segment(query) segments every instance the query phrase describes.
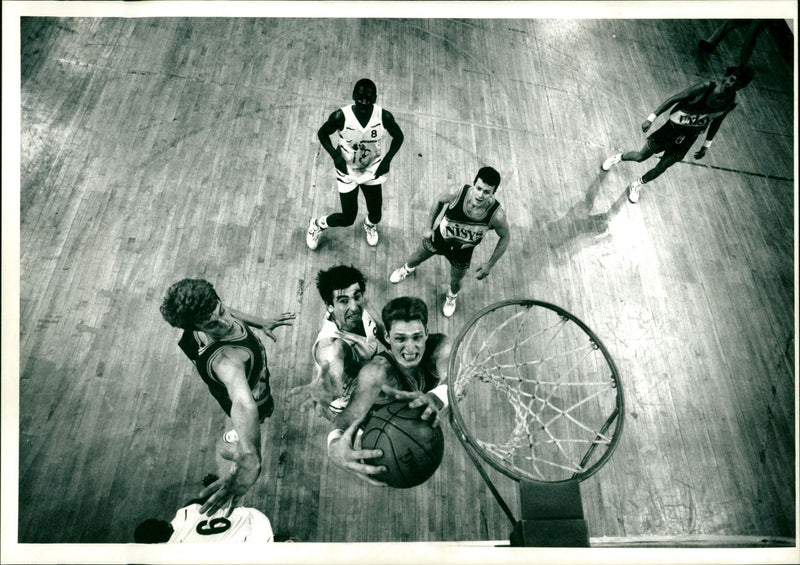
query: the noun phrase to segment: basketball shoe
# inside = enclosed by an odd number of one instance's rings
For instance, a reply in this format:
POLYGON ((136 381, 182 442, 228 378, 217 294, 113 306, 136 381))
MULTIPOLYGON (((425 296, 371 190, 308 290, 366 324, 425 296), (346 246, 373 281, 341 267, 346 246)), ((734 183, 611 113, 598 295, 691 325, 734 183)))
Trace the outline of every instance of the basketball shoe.
POLYGON ((634 203, 638 202, 640 194, 640 190, 644 183, 642 182, 641 178, 637 178, 629 185, 628 190, 628 197, 630 202, 634 203))
POLYGON ((445 317, 451 317, 455 311, 456 307, 456 303, 457 295, 451 295, 449 289, 446 294, 446 299, 445 303, 443 307, 443 313, 445 317))
POLYGON ((369 245, 375 247, 378 243, 379 237, 376 225, 365 222, 364 225, 364 229, 366 233, 366 238, 369 245))
POLYGON ((404 265, 392 272, 389 278, 392 283, 396 284, 400 282, 406 278, 410 274, 414 272, 415 268, 411 268, 404 264, 404 265))
POLYGON ((612 167, 621 161, 623 153, 619 153, 613 155, 609 157, 603 162, 602 167, 603 171, 608 171, 612 167))
POLYGON ((316 249, 323 230, 318 225, 314 217, 310 221, 308 229, 306 236, 306 242, 308 247, 312 250, 316 249))

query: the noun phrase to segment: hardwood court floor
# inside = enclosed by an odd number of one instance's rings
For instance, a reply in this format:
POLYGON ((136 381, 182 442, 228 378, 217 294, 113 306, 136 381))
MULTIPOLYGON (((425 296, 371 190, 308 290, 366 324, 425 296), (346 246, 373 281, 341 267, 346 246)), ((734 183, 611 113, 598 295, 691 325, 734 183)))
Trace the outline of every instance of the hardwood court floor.
MULTIPOLYGON (((278 408, 263 429, 265 444, 263 474, 244 502, 267 513, 277 534, 314 542, 469 540, 509 539, 510 524, 447 426, 444 464, 426 485, 407 491, 370 488, 327 462, 323 443, 330 426, 287 399, 287 390, 311 380, 310 350, 324 311, 313 282, 318 271, 338 263, 356 264, 369 277, 368 294, 375 312, 390 298, 411 293, 431 306, 431 329, 455 335, 477 310, 494 301, 519 296, 556 303, 584 320, 603 340, 620 368, 628 412, 622 442, 607 466, 582 485, 586 516, 591 536, 737 535, 795 536, 793 63, 784 60, 768 32, 760 38, 751 62, 757 73, 703 161, 686 160, 646 187, 637 206, 626 201, 625 186, 655 163, 622 163, 606 174, 599 165, 610 153, 642 146, 641 121, 667 97, 736 63, 741 36, 733 33, 712 56, 699 56, 695 44, 722 22, 698 20, 541 20, 153 18, 23 18, 21 30, 21 218, 19 542, 130 542, 135 525, 148 516, 170 519, 214 465, 213 448, 225 418, 176 344, 180 334, 161 319, 158 308, 166 287, 183 277, 205 277, 236 309, 265 316, 294 310, 297 324, 277 330, 278 343, 266 342, 278 408), (330 160, 316 140, 316 130, 331 111, 349 102, 352 85, 364 75, 378 83, 378 102, 393 113, 406 136, 385 189, 380 245, 368 248, 361 227, 364 203, 355 227, 327 231, 316 253, 303 242, 309 217, 338 209, 330 160), (433 259, 399 287, 386 280, 415 245, 434 194, 471 180, 484 163, 504 175, 498 194, 512 227, 513 242, 486 282, 467 278, 453 319, 440 315, 448 272, 442 259, 433 259)), ((518 510, 514 483, 490 471, 504 497, 518 510)), ((493 235, 476 251, 475 264, 487 259, 496 240, 493 235)))

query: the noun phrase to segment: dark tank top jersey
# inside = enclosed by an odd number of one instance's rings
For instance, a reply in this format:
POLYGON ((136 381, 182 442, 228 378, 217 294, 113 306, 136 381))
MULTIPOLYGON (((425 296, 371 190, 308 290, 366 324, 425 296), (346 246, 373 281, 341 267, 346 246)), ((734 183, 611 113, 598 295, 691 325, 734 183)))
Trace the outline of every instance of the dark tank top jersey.
POLYGON ((476 246, 481 241, 488 230, 488 226, 496 212, 501 206, 499 201, 495 200, 482 217, 478 219, 468 216, 464 210, 469 185, 463 185, 456 201, 447 205, 439 221, 433 227, 436 233, 453 249, 465 249, 476 246))
POLYGON ((671 119, 673 114, 680 114, 680 122, 676 124, 684 127, 701 131, 706 128, 713 119, 731 110, 736 106, 735 99, 733 96, 724 104, 718 107, 714 107, 709 105, 708 101, 714 91, 716 84, 712 80, 707 87, 704 93, 701 94, 699 98, 689 101, 684 101, 677 104, 671 113, 671 119))
POLYGON ((422 382, 413 382, 404 375, 392 354, 388 351, 382 351, 375 355, 382 357, 388 361, 394 370, 394 374, 398 383, 398 388, 405 391, 412 391, 427 392, 433 389, 438 383, 440 379, 434 359, 432 358, 432 354, 445 337, 444 334, 439 333, 429 334, 426 340, 426 345, 423 357, 420 363, 422 382))
POLYGON ((243 335, 203 345, 193 331, 185 331, 179 342, 179 346, 194 364, 198 372, 212 394, 226 414, 230 416, 232 404, 225 385, 214 374, 211 368, 211 363, 222 348, 234 348, 247 351, 250 358, 245 362, 245 371, 248 384, 251 390, 255 389, 259 382, 263 381, 265 386, 258 398, 254 397, 259 413, 259 418, 263 419, 271 414, 274 404, 271 400, 271 393, 269 385, 269 374, 266 355, 263 345, 246 323, 235 320, 244 331, 243 335))

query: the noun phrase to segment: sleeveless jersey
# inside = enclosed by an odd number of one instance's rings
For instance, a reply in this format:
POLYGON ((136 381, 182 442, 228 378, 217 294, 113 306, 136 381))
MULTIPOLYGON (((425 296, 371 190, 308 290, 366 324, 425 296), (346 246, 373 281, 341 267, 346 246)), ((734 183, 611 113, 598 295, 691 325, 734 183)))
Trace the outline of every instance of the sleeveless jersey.
POLYGON ((362 173, 371 167, 375 169, 382 159, 384 152, 383 146, 386 135, 382 120, 382 107, 378 105, 373 105, 373 111, 366 127, 362 126, 353 112, 352 104, 341 108, 345 118, 343 130, 339 131, 339 151, 347 162, 348 172, 362 173))
POLYGON ((732 110, 736 105, 733 97, 729 100, 718 106, 710 106, 709 99, 715 90, 715 82, 710 82, 704 93, 701 94, 697 99, 688 101, 683 101, 677 104, 670 113, 669 120, 676 125, 693 131, 698 134, 702 133, 714 119, 732 110))
POLYGON ((263 513, 253 508, 235 507, 230 517, 225 518, 226 509, 221 509, 209 516, 199 513, 201 505, 196 502, 178 510, 171 524, 174 531, 168 543, 224 542, 239 542, 266 543, 274 541, 273 533, 269 519, 263 513))
MULTIPOLYGON (((427 336, 425 350, 417 374, 417 380, 410 379, 403 373, 394 357, 390 351, 385 351, 381 352, 376 355, 382 357, 388 361, 393 370, 393 374, 397 382, 397 387, 401 390, 415 392, 427 392, 433 389, 440 382, 440 377, 433 357, 433 353, 445 337, 442 333, 434 333, 427 336)), ((392 400, 379 400, 378 404, 390 402, 392 400)))
POLYGON ((355 385, 356 379, 362 366, 374 356, 378 348, 377 324, 365 308, 362 312, 362 322, 365 335, 340 330, 330 318, 330 314, 326 313, 323 321, 323 325, 312 347, 312 355, 317 373, 322 369, 317 360, 317 346, 321 340, 333 338, 339 339, 346 343, 348 347, 344 361, 343 388, 341 395, 329 404, 329 410, 335 415, 342 411, 347 405, 355 385))
POLYGON ((234 318, 238 330, 236 334, 218 341, 205 343, 198 332, 185 331, 178 344, 193 363, 212 394, 229 417, 232 404, 225 385, 214 373, 211 365, 223 349, 228 348, 244 351, 249 355, 245 367, 245 374, 259 412, 260 419, 270 415, 274 404, 271 398, 266 354, 263 345, 246 323, 234 318))
POLYGON ((480 243, 489 228, 489 224, 500 206, 500 202, 496 200, 487 210, 481 218, 477 219, 468 216, 464 210, 467 195, 470 185, 464 185, 456 199, 444 208, 438 215, 433 227, 441 236, 444 241, 453 249, 464 249, 474 247, 480 243))

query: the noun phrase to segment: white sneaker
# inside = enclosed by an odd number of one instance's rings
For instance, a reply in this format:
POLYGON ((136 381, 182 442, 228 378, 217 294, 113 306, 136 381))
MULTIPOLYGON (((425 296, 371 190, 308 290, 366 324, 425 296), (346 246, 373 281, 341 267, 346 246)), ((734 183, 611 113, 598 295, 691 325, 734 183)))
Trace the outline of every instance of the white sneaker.
POLYGON ((643 184, 640 178, 637 178, 629 185, 628 190, 628 197, 631 203, 635 203, 638 202, 640 194, 640 190, 643 184))
POLYGON ((312 250, 316 249, 323 230, 317 224, 314 217, 310 221, 309 226, 306 237, 306 242, 308 247, 312 250))
POLYGON ((410 274, 414 272, 415 268, 409 268, 405 263, 404 265, 392 272, 389 278, 390 282, 396 284, 400 282, 406 278, 410 274))
POLYGON ((445 303, 443 307, 443 313, 445 317, 451 317, 456 309, 456 303, 457 295, 453 296, 448 292, 446 295, 446 299, 445 303))
POLYGON ((608 171, 612 167, 621 161, 623 153, 619 153, 613 155, 609 157, 603 162, 602 167, 603 171, 608 171))
POLYGON ((378 243, 379 237, 378 235, 377 226, 368 224, 365 221, 364 228, 366 235, 367 241, 369 245, 375 247, 378 243))

